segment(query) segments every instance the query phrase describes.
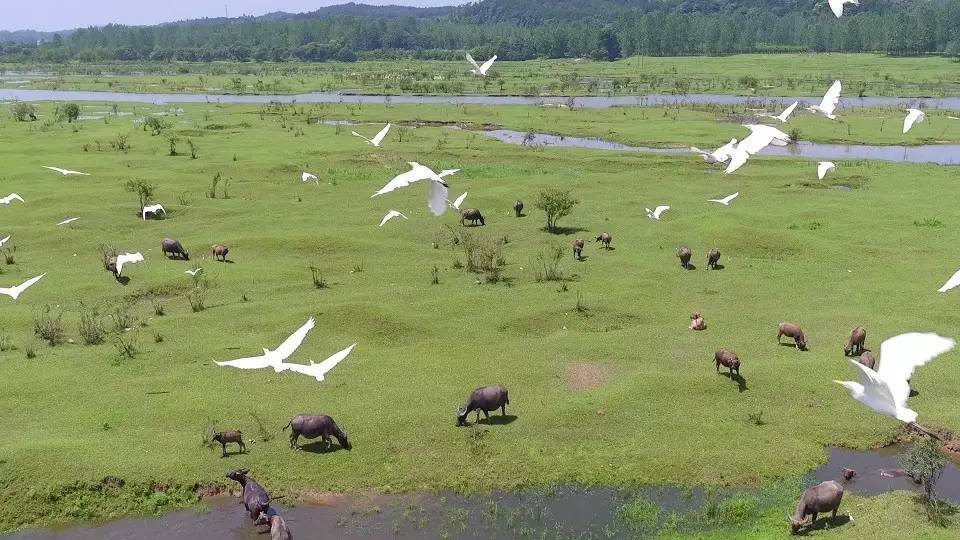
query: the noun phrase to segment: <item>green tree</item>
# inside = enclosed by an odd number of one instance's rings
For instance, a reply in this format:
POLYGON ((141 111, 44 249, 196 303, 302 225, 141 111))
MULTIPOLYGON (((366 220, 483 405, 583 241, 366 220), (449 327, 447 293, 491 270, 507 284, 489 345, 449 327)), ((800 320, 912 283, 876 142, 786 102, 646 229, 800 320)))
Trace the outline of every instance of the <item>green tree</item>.
POLYGON ((546 216, 546 229, 551 232, 557 232, 557 221, 562 218, 568 216, 579 201, 572 197, 570 190, 564 190, 555 188, 540 190, 540 192, 535 207, 545 212, 546 216))
POLYGON ((81 112, 80 108, 77 104, 71 103, 63 105, 60 109, 60 114, 61 118, 66 119, 69 124, 79 119, 80 113, 81 112))
POLYGON ((156 185, 140 179, 133 179, 127 181, 124 185, 125 191, 134 193, 138 196, 139 202, 139 206, 138 211, 143 209, 146 204, 151 201, 156 190, 156 185))
POLYGON ((32 104, 24 102, 15 102, 11 108, 11 113, 15 120, 21 122, 30 119, 35 119, 35 109, 32 104))
POLYGON ((940 521, 942 517, 939 508, 936 492, 936 485, 946 464, 946 460, 940 452, 939 443, 930 437, 926 437, 913 446, 900 457, 900 462, 911 478, 920 483, 924 491, 924 501, 928 514, 928 518, 932 521, 940 521))

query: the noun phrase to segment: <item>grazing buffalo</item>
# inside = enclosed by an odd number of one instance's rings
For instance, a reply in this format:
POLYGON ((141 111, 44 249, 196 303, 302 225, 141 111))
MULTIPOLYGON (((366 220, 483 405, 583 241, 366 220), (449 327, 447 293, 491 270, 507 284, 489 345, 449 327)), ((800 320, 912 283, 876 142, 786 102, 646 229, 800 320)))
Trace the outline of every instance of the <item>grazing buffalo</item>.
POLYGON ((524 208, 524 204, 522 201, 518 200, 513 204, 513 209, 515 212, 517 218, 522 217, 522 212, 524 208))
POLYGON ((708 268, 712 269, 716 269, 718 265, 721 254, 715 247, 709 251, 708 256, 708 260, 707 264, 708 268))
POLYGON ((249 469, 239 469, 226 475, 227 478, 237 481, 243 488, 242 496, 244 506, 249 513, 252 520, 256 520, 262 513, 268 512, 270 503, 270 497, 266 490, 255 481, 247 476, 249 469))
POLYGON ((794 339, 797 349, 806 351, 807 345, 804 334, 800 326, 793 323, 784 322, 779 324, 778 329, 778 334, 777 339, 779 344, 781 341, 781 337, 786 336, 794 339))
POLYGON ((573 253, 576 260, 582 260, 582 253, 584 246, 584 239, 576 239, 573 243, 573 253))
POLYGON ((258 525, 269 525, 270 528, 271 540, 292 540, 293 538, 292 534, 284 519, 278 514, 269 515, 263 512, 256 520, 253 524, 258 525))
POLYGON ((229 252, 229 247, 225 245, 217 244, 212 246, 212 252, 216 260, 226 262, 227 256, 229 252))
POLYGON ((475 225, 479 222, 480 225, 485 225, 485 220, 481 213, 478 209, 471 208, 461 211, 461 225, 465 225, 465 221, 470 221, 471 225, 475 225))
POLYGON ((682 246, 677 249, 677 256, 679 259, 682 267, 686 269, 690 269, 690 262, 692 255, 691 250, 686 246, 682 246))
POLYGON ((119 279, 119 275, 117 271, 117 256, 110 256, 107 260, 106 265, 106 269, 112 273, 115 278, 119 279))
POLYGON ((477 411, 477 422, 479 422, 481 411, 487 419, 489 416, 489 412, 497 409, 501 409, 501 414, 505 416, 505 406, 510 403, 507 389, 502 386, 488 386, 475 389, 465 404, 457 409, 457 425, 461 426, 466 424, 466 419, 470 412, 477 411))
POLYGON ((689 328, 691 330, 700 331, 706 328, 705 320, 703 318, 700 313, 695 313, 690 317, 691 321, 689 328))
POLYGON ((322 437, 322 441, 326 444, 327 448, 331 447, 330 437, 335 437, 342 448, 347 449, 351 448, 348 438, 347 433, 339 428, 332 417, 324 415, 315 416, 311 415, 298 415, 291 420, 283 429, 291 428, 290 443, 290 448, 296 448, 298 439, 301 436, 307 439, 314 439, 318 437, 322 437))
POLYGON ((173 257, 179 257, 189 261, 189 254, 183 247, 179 241, 167 238, 162 241, 161 249, 163 254, 173 257))
POLYGON ((846 356, 854 356, 862 353, 865 349, 864 345, 866 336, 866 331, 861 325, 851 330, 847 345, 844 350, 846 356))
POLYGON ((876 361, 871 351, 867 351, 869 350, 863 352, 858 361, 863 365, 871 369, 875 370, 876 361))
POLYGON ((819 513, 832 512, 831 520, 835 520, 843 496, 844 490, 841 484, 835 481, 827 481, 820 484, 806 488, 796 508, 795 514, 789 520, 792 533, 796 533, 806 521, 808 516, 812 516, 811 523, 815 522, 819 513))
POLYGON ((231 443, 238 444, 240 453, 246 453, 246 448, 242 438, 242 432, 238 430, 232 430, 234 431, 219 432, 215 433, 211 440, 220 443, 222 446, 222 456, 226 457, 227 454, 226 449, 226 444, 231 443))
POLYGON ((611 245, 612 237, 608 232, 604 232, 596 238, 596 242, 601 242, 604 249, 609 250, 611 249, 611 245))
POLYGON ((735 372, 739 377, 740 359, 735 353, 724 348, 720 348, 715 353, 715 364, 717 373, 719 373, 719 367, 722 365, 728 368, 732 378, 735 372))

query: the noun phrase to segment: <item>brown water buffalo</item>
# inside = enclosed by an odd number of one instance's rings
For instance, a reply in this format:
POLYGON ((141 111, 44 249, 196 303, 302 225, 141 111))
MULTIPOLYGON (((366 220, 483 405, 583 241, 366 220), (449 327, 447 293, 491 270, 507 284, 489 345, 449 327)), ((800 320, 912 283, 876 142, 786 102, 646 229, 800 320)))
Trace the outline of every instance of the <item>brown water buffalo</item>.
POLYGON ((792 534, 798 532, 806 521, 808 516, 812 516, 811 524, 815 522, 819 513, 832 512, 831 520, 835 520, 843 496, 844 490, 841 484, 831 480, 806 489, 797 505, 795 513, 789 520, 792 534))
POLYGON ((691 250, 686 246, 682 246, 677 249, 677 257, 679 258, 681 266, 686 269, 690 269, 690 262, 692 255, 691 250))
POLYGON ((464 405, 458 408, 457 413, 457 425, 461 426, 466 424, 466 419, 470 412, 477 411, 477 422, 479 422, 481 411, 487 419, 490 411, 494 411, 499 408, 503 416, 505 416, 505 406, 510 403, 507 389, 502 386, 486 386, 474 390, 464 405))
POLYGON ((716 370, 719 374, 719 367, 722 365, 728 368, 732 379, 734 373, 736 373, 739 377, 740 359, 735 353, 724 348, 720 348, 715 353, 715 360, 716 370))
POLYGON ((251 519, 256 520, 261 514, 269 511, 270 497, 267 491, 254 480, 247 476, 249 469, 239 469, 226 475, 227 478, 237 481, 243 488, 242 496, 244 506, 250 515, 251 519))
POLYGON ((612 236, 608 232, 604 232, 596 238, 596 242, 601 242, 604 249, 609 250, 611 249, 612 236))
POLYGON ((855 470, 847 468, 841 468, 841 474, 844 481, 849 481, 853 479, 857 474, 855 470))
POLYGON ((216 260, 226 262, 229 251, 229 247, 225 245, 221 244, 217 244, 212 246, 212 252, 216 260))
POLYGON ((290 443, 290 448, 296 448, 298 439, 301 436, 307 439, 314 439, 321 436, 328 449, 332 444, 329 437, 335 437, 342 448, 347 449, 351 448, 348 438, 347 433, 339 428, 332 417, 325 415, 298 415, 291 420, 283 429, 291 428, 290 443))
POLYGON ((844 351, 846 356, 854 356, 862 353, 865 349, 864 345, 866 336, 866 330, 861 326, 853 328, 850 334, 847 345, 845 346, 844 351))
POLYGON ((518 200, 514 203, 513 207, 516 217, 522 217, 522 212, 524 208, 524 204, 522 201, 518 200))
POLYGON ((582 252, 585 244, 583 239, 576 239, 573 243, 573 253, 576 260, 582 260, 582 252))
POLYGON ((708 256, 708 260, 707 264, 708 268, 713 269, 717 269, 717 268, 721 254, 715 247, 709 251, 708 256))
POLYGON ((172 257, 179 257, 189 261, 189 254, 183 247, 179 241, 167 238, 162 241, 161 249, 163 254, 172 257))
POLYGON ((778 325, 778 334, 777 339, 779 344, 781 341, 781 337, 786 336, 794 339, 797 349, 806 351, 807 345, 804 334, 800 326, 793 323, 783 322, 778 325))
POLYGON ((876 364, 875 359, 871 351, 868 350, 863 352, 858 361, 863 365, 871 369, 875 370, 875 366, 876 364))
POLYGON ((465 221, 470 221, 471 225, 475 225, 479 222, 480 225, 485 225, 485 220, 481 213, 478 209, 470 208, 461 211, 461 225, 465 225, 465 221))
POLYGON ((117 272, 117 256, 110 256, 107 260, 106 265, 106 269, 112 273, 114 277, 119 279, 119 275, 117 272))
POLYGON ((256 525, 269 525, 270 528, 271 540, 292 540, 293 538, 292 534, 283 517, 278 514, 269 515, 266 513, 261 513, 254 523, 256 525))
POLYGON ((691 322, 688 328, 691 330, 700 331, 706 328, 705 320, 703 318, 700 313, 696 313, 690 316, 691 322))
POLYGON ((227 454, 226 449, 226 444, 231 443, 238 444, 240 453, 246 453, 246 448, 242 438, 242 432, 238 430, 231 430, 233 431, 219 432, 215 433, 211 440, 211 441, 220 443, 222 446, 222 457, 226 457, 227 454))

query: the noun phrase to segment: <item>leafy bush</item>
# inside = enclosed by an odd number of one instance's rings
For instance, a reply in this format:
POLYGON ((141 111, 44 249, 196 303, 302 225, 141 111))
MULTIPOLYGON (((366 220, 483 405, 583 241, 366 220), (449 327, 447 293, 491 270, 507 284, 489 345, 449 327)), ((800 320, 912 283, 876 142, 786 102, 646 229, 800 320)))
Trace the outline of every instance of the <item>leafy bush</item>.
POLYGON ((557 228, 557 221, 562 218, 568 216, 579 201, 572 197, 570 190, 565 190, 554 188, 541 190, 537 201, 535 207, 545 212, 546 216, 546 229, 551 232, 556 232, 557 228))
POLYGON ((36 118, 36 110, 32 104, 24 102, 16 102, 11 107, 11 113, 15 120, 19 122, 25 121, 29 119, 34 121, 36 118))
POLYGON ((68 124, 78 120, 81 112, 80 107, 76 104, 72 103, 68 103, 59 108, 59 114, 60 118, 67 120, 68 124))

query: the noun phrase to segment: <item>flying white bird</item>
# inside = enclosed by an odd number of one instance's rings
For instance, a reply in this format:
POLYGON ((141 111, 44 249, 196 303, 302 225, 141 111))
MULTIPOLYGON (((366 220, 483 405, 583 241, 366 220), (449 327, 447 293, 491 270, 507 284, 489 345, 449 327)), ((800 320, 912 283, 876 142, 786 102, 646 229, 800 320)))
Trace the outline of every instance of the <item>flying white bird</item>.
POLYGON ((141 253, 137 252, 138 253, 125 253, 116 257, 116 272, 115 274, 118 278, 122 273, 122 268, 124 264, 131 264, 144 261, 145 260, 141 253))
POLYGON ((302 182, 306 182, 312 180, 318 181, 318 177, 315 175, 307 172, 303 172, 302 175, 302 182))
POLYGON ((452 202, 447 201, 451 208, 459 210, 461 206, 468 194, 468 192, 465 192, 459 196, 455 201, 451 203, 452 202))
POLYGON ((160 204, 151 205, 145 206, 142 210, 142 219, 145 220, 148 213, 154 213, 155 215, 159 213, 165 213, 165 209, 160 204))
POLYGON ((21 202, 25 202, 19 195, 15 193, 11 193, 11 194, 7 196, 0 199, 0 204, 9 205, 12 201, 17 200, 21 202))
POLYGON ((859 5, 859 0, 827 0, 830 8, 837 18, 841 17, 843 13, 843 6, 848 3, 855 5, 859 5))
POLYGON ((11 235, 9 235, 2 239, 0 239, 0 247, 2 247, 11 237, 11 235))
POLYGON ((827 118, 832 120, 836 119, 836 115, 833 114, 839 102, 842 86, 841 82, 838 79, 825 94, 820 104, 818 105, 807 107, 808 111, 822 114, 827 118))
POLYGON ((731 157, 733 149, 737 143, 737 139, 733 138, 726 144, 718 148, 712 152, 707 152, 696 147, 689 147, 695 153, 701 154, 704 160, 709 163, 722 163, 728 161, 731 157))
POLYGON ((194 270, 189 270, 183 273, 188 274, 194 277, 204 269, 201 268, 197 268, 194 270))
POLYGON ((326 374, 348 356, 357 345, 356 343, 343 350, 336 353, 318 364, 311 361, 310 365, 293 364, 281 363, 281 367, 293 372, 313 377, 319 382, 323 382, 326 374))
POLYGON ((364 140, 370 144, 375 147, 379 147, 391 128, 391 124, 388 123, 373 139, 368 139, 355 131, 352 132, 352 136, 353 135, 360 138, 364 140))
POLYGON ((74 175, 89 176, 89 174, 81 172, 63 169, 61 168, 46 166, 42 167, 56 172, 57 172, 64 176, 74 175))
POLYGON ((492 66, 498 57, 495 55, 484 63, 482 66, 477 63, 469 53, 467 53, 466 58, 474 67, 474 69, 471 69, 471 73, 481 76, 486 76, 488 71, 492 66))
POLYGON ((45 273, 30 279, 19 285, 7 288, 0 288, 0 294, 10 296, 13 300, 17 300, 20 295, 27 289, 44 277, 45 273))
POLYGON ((289 365, 282 362, 291 356, 304 341, 308 333, 315 325, 315 321, 312 317, 282 343, 276 350, 272 351, 265 348, 260 356, 215 363, 219 366, 232 367, 243 369, 259 369, 271 367, 278 373, 287 370, 289 365))
POLYGON ((960 271, 957 271, 939 290, 938 288, 938 292, 946 292, 960 285, 960 271))
POLYGON ((713 202, 721 204, 725 206, 729 206, 732 201, 739 196, 739 191, 733 194, 721 199, 712 199, 707 202, 713 202))
POLYGON ((959 120, 960 120, 960 117, 947 116, 948 119, 959 120))
POLYGON ((795 102, 786 109, 779 115, 774 115, 762 114, 758 116, 771 118, 776 119, 783 123, 787 122, 789 118, 798 105, 799 102, 795 102))
POLYGON ((457 173, 460 169, 449 170, 445 170, 438 174, 429 168, 418 163, 414 162, 408 162, 411 170, 395 177, 391 180, 381 189, 371 196, 371 198, 405 187, 422 180, 431 180, 446 187, 447 185, 443 178, 457 173))
POLYGON ((75 217, 73 218, 69 218, 57 223, 58 227, 60 225, 64 225, 69 224, 76 221, 80 219, 79 217, 75 217))
POLYGON ((924 112, 917 109, 910 108, 908 111, 908 115, 905 117, 903 125, 903 133, 905 134, 912 128, 914 124, 921 123, 925 120, 926 116, 924 112))
POLYGON ((752 133, 742 140, 732 151, 730 162, 725 170, 725 174, 730 174, 744 165, 751 155, 756 154, 769 145, 782 146, 786 146, 790 141, 789 135, 771 126, 751 124, 744 124, 752 133))
POLYGON ((822 181, 828 172, 836 170, 836 165, 832 162, 819 162, 818 164, 817 171, 818 179, 822 181))
POLYGON ((879 413, 896 418, 907 423, 915 422, 918 414, 905 406, 911 393, 908 381, 916 368, 953 349, 956 341, 933 333, 905 333, 882 342, 880 349, 880 367, 876 372, 854 360, 850 360, 860 371, 860 383, 849 381, 834 381, 848 389, 853 398, 879 413))
POLYGON ((646 208, 645 209, 647 217, 654 220, 660 220, 662 213, 670 209, 670 206, 666 206, 660 205, 662 206, 658 206, 653 210, 646 208))
POLYGON ((405 215, 398 211, 390 210, 383 218, 378 226, 382 227, 389 221, 397 217, 401 217, 404 219, 409 219, 405 215))

